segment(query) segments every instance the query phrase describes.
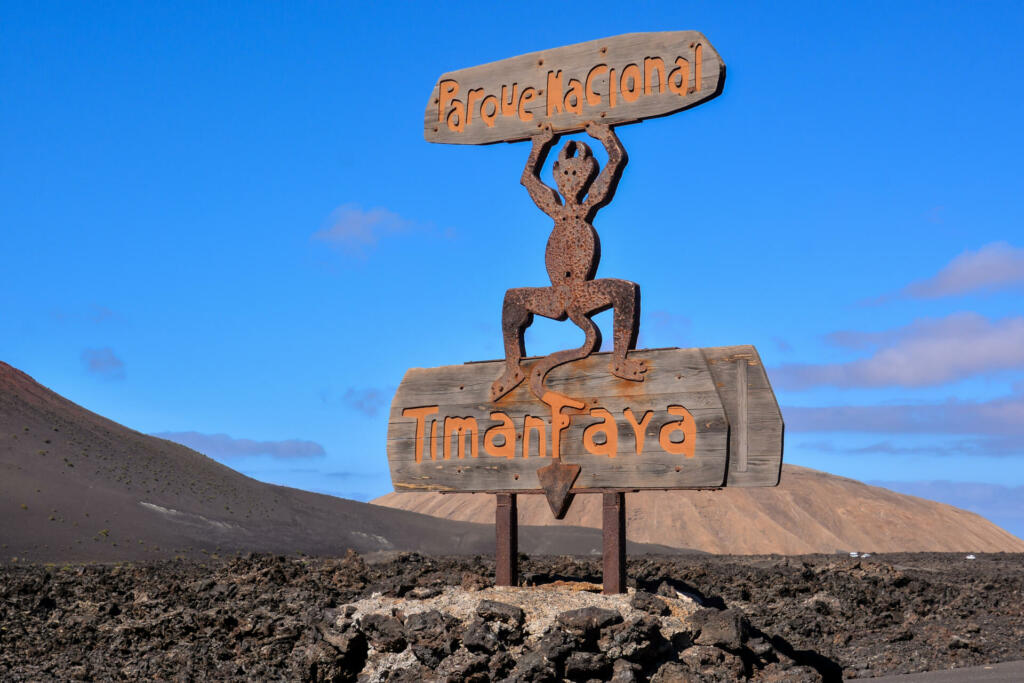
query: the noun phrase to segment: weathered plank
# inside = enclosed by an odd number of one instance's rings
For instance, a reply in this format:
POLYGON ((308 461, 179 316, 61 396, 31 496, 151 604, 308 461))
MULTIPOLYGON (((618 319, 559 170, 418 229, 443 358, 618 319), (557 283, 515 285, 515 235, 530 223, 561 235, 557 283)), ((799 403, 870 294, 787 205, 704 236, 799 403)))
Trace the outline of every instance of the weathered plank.
POLYGON ((617 126, 677 112, 710 100, 722 92, 726 66, 704 35, 696 30, 626 34, 523 55, 443 74, 435 84, 425 111, 424 136, 430 142, 461 144, 486 144, 527 139, 548 122, 558 134, 582 130, 589 120, 617 126))
MULTIPOLYGON (((609 355, 601 353, 557 368, 548 375, 547 388, 578 401, 583 407, 563 410, 570 424, 557 435, 562 461, 582 468, 573 490, 720 487, 726 482, 730 443, 730 423, 721 391, 736 391, 735 383, 717 387, 714 371, 699 348, 631 352, 631 356, 647 361, 649 369, 643 383, 617 379, 608 372, 609 355)), ((429 369, 413 368, 407 372, 392 403, 387 448, 395 490, 534 491, 540 489, 536 469, 552 461, 554 442, 550 407, 533 397, 525 383, 495 403, 488 400, 490 384, 502 374, 502 360, 429 369)), ((764 369, 749 369, 754 390, 747 413, 747 470, 738 485, 774 485, 781 465, 781 415, 757 393, 771 390, 756 374, 764 369)), ((729 354, 712 353, 715 363, 723 366, 729 354)), ((756 359, 753 347, 729 347, 739 349, 756 359)))
POLYGON ((732 428, 727 479, 727 486, 774 486, 778 484, 781 471, 784 435, 784 425, 781 413, 759 355, 753 346, 733 346, 701 349, 720 395, 732 428))

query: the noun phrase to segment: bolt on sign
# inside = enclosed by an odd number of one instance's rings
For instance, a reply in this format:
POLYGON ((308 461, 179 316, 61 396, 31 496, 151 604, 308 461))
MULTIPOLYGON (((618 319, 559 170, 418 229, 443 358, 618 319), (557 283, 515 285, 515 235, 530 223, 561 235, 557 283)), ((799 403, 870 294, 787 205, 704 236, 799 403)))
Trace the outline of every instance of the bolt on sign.
POLYGON ((532 201, 553 222, 544 255, 549 285, 508 288, 500 310, 505 359, 407 371, 392 403, 386 447, 395 491, 489 492, 498 494, 496 517, 498 536, 497 583, 516 583, 516 494, 544 493, 555 517, 563 518, 576 493, 604 493, 605 592, 625 591, 625 492, 643 489, 719 488, 725 486, 775 486, 780 478, 783 441, 783 420, 757 351, 751 346, 686 349, 637 350, 641 287, 628 279, 596 277, 600 251, 594 219, 611 200, 628 158, 614 127, 678 112, 708 101, 722 93, 726 67, 709 41, 698 31, 627 34, 524 55, 442 75, 435 84, 425 112, 424 133, 427 141, 457 144, 531 141, 520 180, 532 201), (539 357, 526 356, 524 334, 536 315, 573 323, 585 333, 584 345, 539 357), (602 335, 591 317, 612 309, 612 351, 598 354, 602 335), (552 164, 553 188, 541 179, 541 170, 563 135, 584 132, 586 138, 566 140, 552 164), (589 145, 602 145, 608 160, 602 169, 589 145))

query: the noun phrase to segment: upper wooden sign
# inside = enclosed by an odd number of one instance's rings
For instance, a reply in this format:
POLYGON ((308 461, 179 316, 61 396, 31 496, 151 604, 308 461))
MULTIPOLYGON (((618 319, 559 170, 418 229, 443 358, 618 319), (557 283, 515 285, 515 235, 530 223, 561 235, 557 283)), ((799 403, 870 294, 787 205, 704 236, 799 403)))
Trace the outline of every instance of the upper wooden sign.
POLYGON ((721 93, 725 78, 725 64, 706 38, 697 30, 626 34, 523 55, 442 75, 433 90, 425 112, 424 133, 428 142, 461 144, 484 144, 527 139, 549 122, 556 133, 569 133, 582 130, 588 121, 619 125, 674 113, 710 100, 721 93))
POLYGON ((751 346, 630 351, 630 357, 644 361, 648 368, 644 382, 630 382, 608 373, 608 354, 600 353, 553 369, 548 377, 550 404, 538 400, 524 383, 497 401, 489 399, 489 388, 504 369, 502 361, 408 370, 391 406, 387 450, 395 491, 476 491, 541 492, 538 469, 549 464, 558 453, 563 463, 581 466, 572 492, 595 490, 702 488, 728 486, 773 486, 778 483, 782 459, 783 427, 781 414, 755 348, 751 346))

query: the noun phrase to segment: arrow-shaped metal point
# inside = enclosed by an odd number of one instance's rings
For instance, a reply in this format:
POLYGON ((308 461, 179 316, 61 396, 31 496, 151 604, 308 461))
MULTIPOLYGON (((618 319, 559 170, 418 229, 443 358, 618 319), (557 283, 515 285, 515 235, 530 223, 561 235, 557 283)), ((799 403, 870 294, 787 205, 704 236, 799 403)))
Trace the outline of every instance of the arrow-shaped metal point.
POLYGON ((537 470, 538 480, 545 493, 549 505, 555 518, 560 520, 564 518, 570 506, 574 496, 570 491, 581 470, 580 465, 572 464, 563 464, 559 459, 551 464, 537 470))

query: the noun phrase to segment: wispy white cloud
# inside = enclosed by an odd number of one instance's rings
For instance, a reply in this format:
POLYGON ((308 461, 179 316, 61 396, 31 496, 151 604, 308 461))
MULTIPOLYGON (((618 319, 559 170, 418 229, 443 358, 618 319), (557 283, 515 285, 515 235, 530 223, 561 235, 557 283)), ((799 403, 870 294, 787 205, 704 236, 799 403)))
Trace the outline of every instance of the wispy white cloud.
POLYGON ((353 255, 362 256, 370 249, 374 247, 382 237, 409 230, 414 224, 388 209, 378 207, 366 210, 355 204, 346 204, 336 209, 331 215, 327 227, 313 234, 312 239, 329 244, 353 255))
POLYGON ((882 440, 862 446, 841 446, 831 441, 825 440, 799 442, 797 448, 822 453, 848 455, 943 456, 984 456, 991 457, 1014 456, 1024 454, 1024 438, 1017 436, 954 438, 945 435, 936 437, 941 441, 925 444, 903 445, 890 440, 882 440))
POLYGON ((109 348, 100 348, 98 349, 85 349, 81 354, 81 359, 87 370, 94 375, 108 379, 120 380, 125 378, 125 363, 109 348))
POLYGON ((370 388, 360 389, 348 388, 342 397, 342 401, 346 406, 371 417, 377 415, 381 408, 386 405, 387 398, 381 390, 370 388))
POLYGON ((1024 395, 1016 395, 976 402, 951 400, 944 403, 909 405, 823 406, 789 406, 782 409, 788 432, 854 432, 884 434, 950 434, 979 435, 1009 439, 999 443, 989 442, 987 450, 1024 453, 1024 395))
POLYGON ((798 390, 819 386, 833 386, 842 388, 895 386, 910 387, 931 386, 975 376, 1024 367, 1024 318, 1015 316, 993 321, 975 313, 956 313, 941 319, 923 319, 901 328, 880 332, 841 331, 826 337, 833 344, 855 349, 875 349, 872 356, 844 363, 822 364, 784 364, 772 370, 773 383, 782 388, 798 390))
POLYGON ((983 246, 976 251, 967 250, 957 256, 932 277, 912 283, 903 289, 901 295, 913 298, 934 298, 962 295, 977 292, 994 291, 1012 288, 1024 288, 1024 248, 1015 247, 1006 242, 994 242, 983 246))
POLYGON ((277 441, 258 441, 241 438, 233 438, 226 434, 206 434, 195 432, 161 432, 152 435, 179 443, 214 458, 226 458, 264 455, 280 459, 293 459, 325 456, 325 450, 321 444, 311 441, 294 439, 277 441))

